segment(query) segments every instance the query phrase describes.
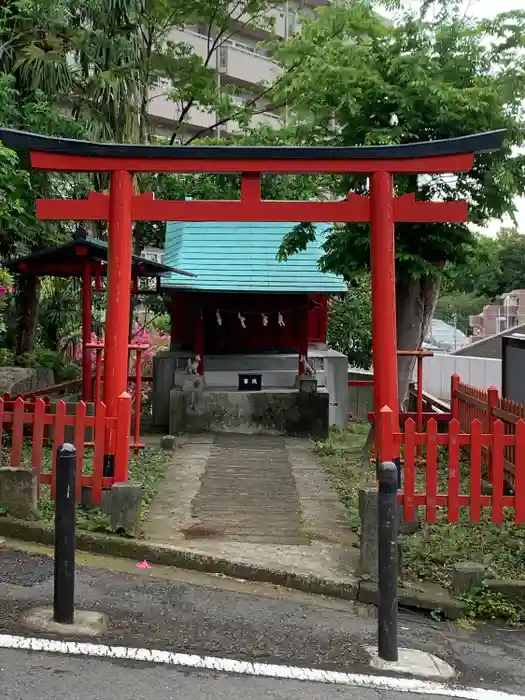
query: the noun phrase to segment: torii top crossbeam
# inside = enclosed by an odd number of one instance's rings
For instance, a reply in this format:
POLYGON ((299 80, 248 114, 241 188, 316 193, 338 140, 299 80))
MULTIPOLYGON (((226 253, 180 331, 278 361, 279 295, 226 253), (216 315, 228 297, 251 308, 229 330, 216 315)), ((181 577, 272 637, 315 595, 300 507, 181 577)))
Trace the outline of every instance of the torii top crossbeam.
MULTIPOLYGON (((234 146, 169 146, 91 143, 86 141, 57 138, 0 128, 0 138, 5 145, 18 151, 29 152, 32 167, 40 170, 90 172, 100 171, 241 173, 241 199, 232 201, 154 201, 152 193, 131 196, 131 217, 133 221, 253 221, 370 222, 370 199, 352 193, 343 201, 288 202, 261 200, 261 173, 278 173, 435 173, 467 171, 472 167, 475 154, 496 150, 501 147, 504 131, 497 131, 444 140, 398 145, 344 147, 234 146)), ((468 216, 464 202, 433 203, 415 201, 414 195, 406 195, 393 200, 393 219, 399 222, 464 222, 468 216)), ((92 192, 87 200, 41 200, 37 202, 37 217, 48 220, 109 220, 109 196, 92 192)))
MULTIPOLYGON (((37 204, 37 216, 42 219, 87 220, 107 220, 109 224, 109 291, 106 335, 115 341, 109 345, 105 361, 104 394, 110 415, 115 412, 118 394, 126 390, 132 222, 138 220, 325 222, 371 222, 372 320, 375 411, 387 405, 393 410, 396 425, 398 420, 394 229, 395 222, 462 222, 467 220, 467 204, 463 202, 417 202, 414 195, 394 196, 393 173, 419 174, 463 172, 472 169, 475 155, 501 149, 505 131, 495 131, 442 140, 398 145, 335 147, 168 146, 105 144, 50 137, 0 128, 0 138, 6 146, 29 154, 32 167, 40 170, 78 172, 111 172, 109 195, 94 193, 86 200, 40 200, 37 204), (133 194, 133 172, 239 173, 241 182, 241 198, 234 201, 155 201, 151 194, 133 194), (266 201, 261 199, 261 175, 267 173, 361 173, 370 175, 369 198, 351 194, 343 201, 266 201)), ((386 462, 396 456, 396 446, 380 446, 380 458, 386 462)))
POLYGON ((501 130, 448 139, 396 145, 385 145, 342 147, 246 146, 176 146, 100 143, 48 136, 10 129, 0 129, 0 138, 4 145, 18 151, 31 152, 31 164, 35 169, 59 171, 111 171, 125 169, 136 172, 228 172, 305 173, 371 172, 371 161, 375 161, 372 170, 412 173, 457 172, 472 168, 474 154, 495 151, 501 148, 505 132, 501 130))

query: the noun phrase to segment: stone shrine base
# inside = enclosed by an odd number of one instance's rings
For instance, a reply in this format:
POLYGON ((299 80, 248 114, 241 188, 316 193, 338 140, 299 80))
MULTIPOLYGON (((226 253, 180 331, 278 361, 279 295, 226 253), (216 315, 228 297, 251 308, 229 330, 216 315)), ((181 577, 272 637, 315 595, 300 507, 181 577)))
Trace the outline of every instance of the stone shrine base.
POLYGON ((169 404, 169 430, 171 434, 208 432, 217 433, 233 433, 271 435, 284 435, 322 439, 328 437, 329 419, 329 394, 323 387, 314 393, 290 389, 271 389, 256 391, 242 391, 216 388, 210 389, 198 387, 193 390, 175 388, 170 391, 169 404))

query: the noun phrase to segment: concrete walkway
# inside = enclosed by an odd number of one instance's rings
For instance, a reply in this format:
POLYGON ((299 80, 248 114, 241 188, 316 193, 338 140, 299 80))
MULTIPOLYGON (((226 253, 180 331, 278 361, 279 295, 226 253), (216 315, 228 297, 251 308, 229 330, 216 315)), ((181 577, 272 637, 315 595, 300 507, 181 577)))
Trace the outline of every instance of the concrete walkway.
POLYGON ((224 434, 187 436, 179 439, 164 481, 153 504, 144 528, 145 539, 209 556, 338 581, 346 586, 355 583, 354 572, 358 557, 358 538, 349 528, 343 507, 316 459, 308 440, 273 436, 224 434))

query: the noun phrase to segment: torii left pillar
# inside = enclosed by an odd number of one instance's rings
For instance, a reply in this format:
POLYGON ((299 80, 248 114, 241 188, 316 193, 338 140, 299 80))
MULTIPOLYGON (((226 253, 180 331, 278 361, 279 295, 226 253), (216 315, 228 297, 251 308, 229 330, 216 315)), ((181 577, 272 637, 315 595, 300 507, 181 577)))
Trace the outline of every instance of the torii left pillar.
POLYGON ((108 291, 106 320, 103 395, 109 416, 117 416, 118 397, 127 390, 128 370, 128 341, 130 317, 130 300, 132 277, 132 215, 133 179, 131 172, 123 170, 118 170, 111 173, 109 197, 108 256, 108 291))

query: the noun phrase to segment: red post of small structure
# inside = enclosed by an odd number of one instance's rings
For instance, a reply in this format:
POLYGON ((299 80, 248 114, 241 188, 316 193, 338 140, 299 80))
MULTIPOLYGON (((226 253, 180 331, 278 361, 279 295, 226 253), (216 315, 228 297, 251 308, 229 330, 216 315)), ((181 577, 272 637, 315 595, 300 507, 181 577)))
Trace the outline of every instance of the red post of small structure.
POLYGON ((134 448, 136 452, 139 449, 140 441, 140 424, 142 389, 142 348, 136 348, 136 364, 135 409, 134 440, 134 448))
POLYGON ((95 350, 95 381, 94 392, 91 386, 91 394, 94 395, 94 400, 96 404, 100 403, 102 398, 101 394, 102 374, 102 354, 105 348, 104 343, 94 342, 96 343, 89 343, 85 346, 91 351, 95 350))
POLYGON ((92 304, 91 281, 91 267, 90 263, 86 263, 84 267, 83 276, 82 301, 82 399, 85 401, 92 401, 92 373, 91 369, 92 363, 92 351, 87 346, 91 343, 92 323, 92 304))
POLYGON ((131 268, 132 252, 132 225, 131 206, 133 194, 132 173, 123 170, 112 172, 110 181, 108 273, 108 288, 105 356, 104 361, 104 398, 109 416, 116 416, 119 395, 127 390, 128 364, 128 344, 130 313, 131 268))
POLYGON ((142 387, 142 353, 150 347, 147 345, 135 345, 137 344, 129 346, 130 351, 136 351, 135 378, 135 411, 134 430, 133 447, 136 455, 140 449, 144 447, 144 444, 140 442, 140 429, 141 409, 142 387))
MULTIPOLYGON (((397 361, 396 308, 394 223, 393 202, 393 183, 392 174, 387 172, 374 172, 370 178, 371 249, 372 303, 372 336, 374 383, 374 408, 376 416, 383 407, 387 406, 392 410, 393 428, 396 432, 399 428, 397 361)), ((390 455, 389 459, 398 456, 390 455)))

